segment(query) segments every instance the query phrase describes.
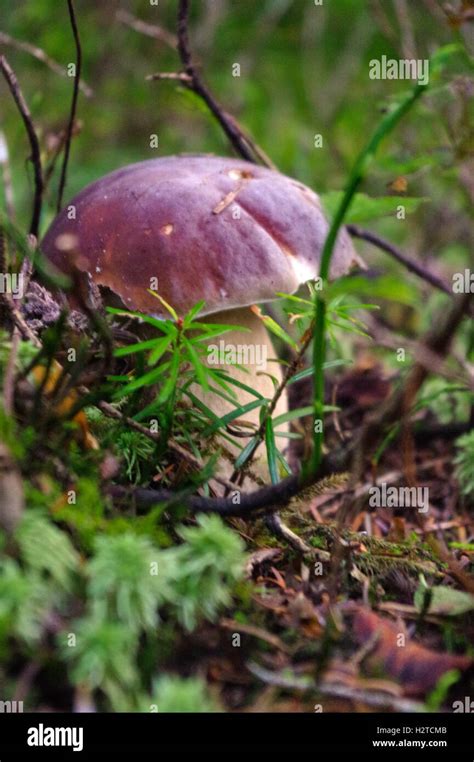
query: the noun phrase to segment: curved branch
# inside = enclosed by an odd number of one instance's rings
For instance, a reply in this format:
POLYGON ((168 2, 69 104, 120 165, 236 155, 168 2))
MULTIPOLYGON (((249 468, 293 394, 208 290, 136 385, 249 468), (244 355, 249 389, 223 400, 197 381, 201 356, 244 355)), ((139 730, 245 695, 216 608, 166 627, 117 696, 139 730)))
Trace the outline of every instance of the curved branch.
POLYGON ((410 258, 394 245, 372 232, 361 228, 353 224, 348 224, 346 227, 351 236, 364 240, 376 247, 384 251, 406 267, 409 271, 415 274, 439 290, 451 296, 453 295, 452 290, 446 282, 420 264, 410 258))
POLYGON ((59 212, 62 206, 62 200, 66 183, 67 168, 68 164, 73 131, 80 85, 80 78, 82 66, 82 52, 79 33, 74 9, 73 0, 67 0, 70 20, 74 38, 76 50, 76 65, 73 92, 69 120, 66 133, 64 156, 59 184, 57 206, 57 212, 59 212))
MULTIPOLYGON (((267 166, 272 166, 271 162, 261 149, 244 132, 235 119, 222 108, 202 80, 200 75, 195 66, 190 46, 188 30, 189 22, 189 0, 180 0, 178 9, 177 32, 178 38, 177 49, 184 68, 184 73, 188 79, 181 79, 183 85, 195 92, 205 103, 222 128, 231 143, 238 154, 248 161, 256 163, 257 159, 267 166)), ((160 78, 155 74, 153 78, 160 78)))
POLYGON ((44 185, 39 141, 28 106, 25 100, 14 72, 10 66, 5 56, 1 54, 0 59, 0 67, 18 109, 23 120, 30 144, 31 150, 31 160, 33 164, 34 172, 35 191, 34 195, 32 217, 29 230, 30 234, 38 238, 39 226, 41 214, 44 185))

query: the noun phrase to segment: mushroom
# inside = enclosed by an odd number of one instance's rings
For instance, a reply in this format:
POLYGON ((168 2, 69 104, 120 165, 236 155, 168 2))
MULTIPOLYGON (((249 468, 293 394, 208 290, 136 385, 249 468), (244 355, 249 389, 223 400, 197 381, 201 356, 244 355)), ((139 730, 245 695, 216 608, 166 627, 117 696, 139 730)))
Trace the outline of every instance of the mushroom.
MULTIPOLYGON (((182 315, 200 300, 206 300, 202 313, 212 321, 243 326, 250 332, 233 331, 224 335, 226 347, 236 348, 241 347, 254 348, 254 357, 269 361, 276 355, 264 325, 253 305, 274 300, 278 292, 294 293, 300 285, 315 277, 328 227, 318 196, 302 184, 275 171, 240 160, 206 155, 183 155, 150 160, 127 166, 94 182, 77 195, 53 222, 42 242, 42 251, 59 269, 67 273, 76 268, 101 290, 105 301, 155 316, 165 317, 165 310, 148 289, 154 289, 182 315)), ((218 355, 219 365, 267 398, 273 397, 274 386, 268 374, 281 381, 281 369, 277 362, 269 362, 265 369, 260 361, 247 367, 248 373, 222 364, 218 355)), ((344 230, 339 234, 331 265, 331 279, 344 274, 358 259, 348 235, 344 230)), ((232 409, 232 405, 213 393, 198 389, 199 397, 220 416, 232 409)), ((252 424, 258 425, 260 410, 254 409, 244 418, 252 424)), ((277 415, 287 410, 287 398, 283 394, 276 409, 277 415)), ((240 404, 253 400, 252 396, 237 388, 240 404)), ((215 360, 210 349, 208 362, 215 360)))

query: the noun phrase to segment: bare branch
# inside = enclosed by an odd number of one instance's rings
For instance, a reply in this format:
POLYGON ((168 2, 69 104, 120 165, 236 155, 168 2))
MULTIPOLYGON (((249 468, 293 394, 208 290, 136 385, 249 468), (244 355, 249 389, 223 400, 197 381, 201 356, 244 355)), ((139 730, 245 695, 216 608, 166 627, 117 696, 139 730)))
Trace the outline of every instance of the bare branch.
POLYGON ((116 485, 110 486, 107 491, 111 497, 119 499, 132 498, 139 506, 148 507, 160 503, 177 503, 184 505, 194 513, 218 513, 222 516, 228 517, 233 516, 247 517, 260 513, 272 513, 277 505, 286 505, 290 499, 298 493, 301 487, 299 477, 292 476, 276 484, 263 487, 251 493, 240 493, 239 502, 232 498, 209 498, 193 495, 174 492, 170 490, 155 490, 143 488, 129 489, 116 485))
POLYGON ((420 264, 411 259, 394 245, 382 238, 376 234, 352 224, 346 226, 351 236, 364 240, 370 243, 374 246, 384 251, 406 267, 409 271, 415 274, 439 290, 452 296, 453 294, 452 290, 446 282, 420 264))
MULTIPOLYGON (((67 74, 63 66, 46 54, 44 50, 27 42, 16 39, 0 30, 0 43, 11 47, 15 49, 29 54, 44 64, 52 71, 62 77, 66 77, 67 74)), ((79 84, 80 89, 87 98, 91 98, 94 94, 92 88, 85 82, 82 79, 79 84)))
MULTIPOLYGON (((148 80, 175 80, 194 92, 201 98, 220 125, 237 153, 244 159, 253 163, 260 162, 268 167, 275 168, 270 159, 238 123, 236 119, 224 110, 204 83, 194 63, 190 47, 188 30, 189 20, 189 0, 180 0, 178 8, 177 35, 177 48, 183 67, 183 71, 174 73, 158 73, 147 76, 148 80)), ((144 31, 140 21, 140 31, 144 31)), ((136 22, 133 28, 137 28, 136 22)))
POLYGON ((187 74, 183 72, 161 72, 153 74, 147 76, 145 80, 154 81, 156 80, 161 81, 178 81, 186 85, 190 85, 192 82, 192 78, 187 74))
POLYGON ((0 59, 0 67, 15 102, 22 118, 29 139, 31 150, 31 160, 33 164, 34 172, 35 191, 34 195, 32 217, 29 230, 30 234, 38 238, 39 227, 42 205, 44 185, 39 141, 28 106, 21 91, 18 81, 5 56, 1 54, 0 59))
POLYGON ((159 25, 147 23, 137 18, 127 11, 121 8, 117 11, 116 16, 117 20, 134 30, 149 37, 164 43, 175 50, 177 45, 177 37, 159 25))
POLYGON ((179 0, 177 29, 178 35, 178 52, 186 74, 191 78, 190 88, 203 99, 211 112, 220 124, 235 150, 246 160, 255 163, 256 155, 248 141, 244 137, 234 121, 222 108, 209 90, 204 84, 194 64, 190 46, 188 29, 189 23, 189 0, 179 0))
POLYGON ((72 28, 76 50, 76 67, 70 113, 67 129, 63 162, 58 192, 57 211, 59 212, 62 206, 62 200, 66 182, 67 168, 69 157, 78 99, 80 78, 82 63, 82 52, 79 33, 74 9, 73 0, 67 0, 71 26, 72 28))

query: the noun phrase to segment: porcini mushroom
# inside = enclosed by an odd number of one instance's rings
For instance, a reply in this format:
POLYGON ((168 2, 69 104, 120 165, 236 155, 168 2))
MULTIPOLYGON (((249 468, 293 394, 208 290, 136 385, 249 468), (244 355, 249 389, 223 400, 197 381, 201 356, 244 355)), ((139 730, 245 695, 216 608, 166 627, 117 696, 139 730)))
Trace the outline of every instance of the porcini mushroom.
MULTIPOLYGON (((328 226, 318 196, 302 184, 275 171, 240 160, 203 155, 154 159, 131 165, 107 175, 87 187, 75 197, 53 222, 42 243, 42 251, 61 270, 67 273, 73 268, 88 276, 103 292, 105 300, 116 299, 126 308, 164 318, 165 311, 148 289, 153 288, 182 315, 200 300, 206 300, 202 314, 211 316, 212 321, 237 325, 250 329, 250 333, 232 332, 225 335, 226 344, 259 346, 268 359, 276 355, 263 323, 251 306, 275 299, 278 292, 295 292, 301 284, 315 277, 328 226), (74 239, 73 257, 71 247, 64 243, 74 239)), ((333 256, 330 276, 334 278, 344 274, 358 260, 347 232, 341 230, 333 256)), ((228 371, 268 398, 273 397, 274 387, 269 376, 256 367, 248 367, 249 373, 227 367, 228 371)), ((200 396, 220 416, 233 407, 216 395, 201 390, 200 396)), ((277 363, 271 363, 266 371, 279 380, 282 373, 277 363)), ((258 424, 259 412, 257 408, 245 417, 252 423, 258 424)), ((281 396, 276 415, 286 410, 286 396, 281 396)), ((251 401, 251 397, 239 390, 240 403, 251 401)))

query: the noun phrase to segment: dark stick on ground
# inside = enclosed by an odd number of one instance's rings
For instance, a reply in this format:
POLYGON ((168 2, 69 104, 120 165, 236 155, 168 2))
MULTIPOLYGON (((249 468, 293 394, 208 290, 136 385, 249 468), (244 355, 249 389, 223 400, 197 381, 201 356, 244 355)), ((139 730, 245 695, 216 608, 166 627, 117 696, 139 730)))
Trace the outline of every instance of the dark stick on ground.
POLYGON ((73 33, 76 50, 76 65, 73 90, 69 120, 67 128, 63 161, 58 191, 57 210, 59 212, 62 206, 62 201, 66 183, 68 160, 69 162, 70 151, 76 113, 80 84, 80 80, 82 65, 82 52, 79 33, 74 9, 73 0, 68 0, 68 7, 71 26, 73 33))
POLYGON ((0 59, 0 68, 23 120, 30 144, 31 150, 31 160, 33 164, 35 189, 33 203, 32 217, 29 230, 30 234, 38 238, 39 226, 41 214, 44 187, 40 147, 38 137, 33 122, 30 111, 22 93, 17 79, 5 56, 1 54, 0 59))

